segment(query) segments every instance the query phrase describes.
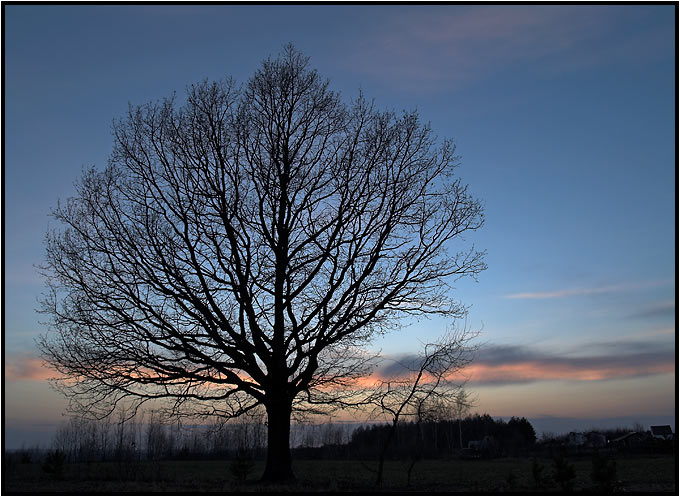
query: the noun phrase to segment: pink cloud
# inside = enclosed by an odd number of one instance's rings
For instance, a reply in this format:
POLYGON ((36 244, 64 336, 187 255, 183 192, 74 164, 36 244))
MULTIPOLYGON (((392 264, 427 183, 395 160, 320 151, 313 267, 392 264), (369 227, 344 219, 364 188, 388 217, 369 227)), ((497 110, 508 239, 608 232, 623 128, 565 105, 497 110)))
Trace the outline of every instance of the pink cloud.
POLYGON ((577 364, 561 363, 552 364, 544 362, 521 362, 513 364, 497 365, 490 365, 482 364, 470 366, 465 372, 473 383, 482 384, 499 384, 557 380, 588 381, 605 380, 626 377, 671 373, 675 371, 674 361, 669 360, 653 364, 622 366, 613 366, 605 364, 586 367, 577 364))
MULTIPOLYGON (((671 373, 675 372, 675 359, 673 353, 662 343, 630 341, 581 344, 579 348, 581 353, 577 355, 556 351, 543 351, 530 347, 511 345, 498 345, 488 344, 482 347, 474 361, 456 376, 449 378, 452 382, 467 380, 476 385, 491 384, 497 385, 559 380, 579 382, 637 377, 671 373)), ((366 382, 372 381, 405 378, 409 369, 403 364, 416 364, 417 356, 404 356, 398 361, 393 361, 379 369, 366 382)))
MULTIPOLYGON (((611 363, 604 358, 594 358, 594 360, 585 360, 577 358, 573 360, 563 359, 526 360, 515 362, 508 361, 502 364, 491 364, 481 361, 472 364, 460 372, 448 379, 454 383, 466 380, 475 385, 499 385, 558 380, 584 382, 671 373, 675 372, 675 364, 673 359, 662 359, 657 362, 649 363, 624 365, 615 363, 611 363)), ((356 383, 362 387, 370 387, 381 381, 393 381, 406 380, 410 377, 393 374, 384 374, 379 371, 368 377, 359 379, 356 383)), ((424 378, 425 384, 429 380, 426 374, 424 378)))
POLYGON ((34 381, 43 381, 56 376, 58 373, 54 370, 46 366, 41 359, 33 357, 16 357, 9 359, 8 357, 5 366, 5 379, 11 381, 27 380, 34 381))
POLYGON ((621 47, 621 43, 610 36, 611 29, 637 16, 635 9, 613 8, 609 6, 521 5, 457 6, 425 6, 388 10, 379 26, 364 38, 356 40, 347 68, 390 82, 390 86, 401 85, 409 89, 428 90, 457 87, 489 76, 500 70, 511 68, 521 62, 541 62, 533 69, 548 73, 568 71, 615 61, 630 61, 631 52, 640 58, 648 58, 660 44, 667 43, 668 33, 661 39, 650 38, 647 33, 631 33, 634 52, 629 46, 621 47))

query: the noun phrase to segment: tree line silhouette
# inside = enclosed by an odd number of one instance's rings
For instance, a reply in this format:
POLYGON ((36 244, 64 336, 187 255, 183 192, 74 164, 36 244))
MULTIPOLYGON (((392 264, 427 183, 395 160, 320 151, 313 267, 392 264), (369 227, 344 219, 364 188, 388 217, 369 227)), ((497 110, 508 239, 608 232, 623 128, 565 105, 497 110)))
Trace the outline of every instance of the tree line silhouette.
MULTIPOLYGON (((494 419, 488 414, 477 414, 458 420, 431 420, 422 422, 420 426, 414 422, 401 423, 397 427, 389 458, 410 458, 414 451, 416 442, 420 445, 418 449, 423 458, 435 458, 451 456, 468 447, 470 441, 481 442, 486 438, 487 444, 478 452, 489 457, 507 455, 515 456, 526 455, 536 442, 536 435, 533 427, 527 419, 514 417, 507 421, 500 419, 494 419), (459 434, 462 430, 463 447, 461 447, 459 434)), ((358 458, 373 458, 376 454, 377 448, 382 446, 387 435, 388 425, 376 424, 368 426, 360 426, 353 433, 347 448, 358 458)))
MULTIPOLYGON (((384 484, 381 471, 382 463, 391 468, 386 485, 394 484, 394 465, 399 465, 400 479, 409 488, 422 479, 422 468, 431 468, 433 464, 463 464, 464 468, 494 467, 496 458, 525 462, 531 470, 529 479, 525 470, 522 484, 511 469, 500 485, 508 491, 529 485, 536 490, 558 488, 565 492, 572 492, 576 481, 575 465, 592 460, 589 476, 594 489, 608 494, 622 486, 616 460, 634 455, 671 453, 676 446, 675 440, 649 440, 649 445, 623 449, 614 443, 623 434, 637 433, 625 427, 596 431, 607 438, 607 446, 592 450, 570 443, 570 434, 556 435, 544 432, 539 440, 531 423, 525 418, 495 419, 488 414, 474 414, 460 419, 428 419, 364 424, 338 423, 331 418, 315 423, 308 420, 294 424, 291 438, 292 456, 301 461, 325 461, 334 467, 350 467, 363 472, 363 482, 377 489, 384 484), (476 459, 480 462, 466 464, 459 459, 476 459)), ((198 425, 184 425, 160 416, 156 411, 141 412, 131 418, 125 411, 117 411, 114 415, 101 420, 73 417, 61 425, 53 439, 50 450, 28 449, 5 454, 4 467, 12 475, 16 466, 37 463, 51 479, 73 480, 74 468, 90 475, 106 475, 119 481, 162 481, 177 467, 192 468, 192 461, 210 462, 225 461, 232 484, 239 485, 252 480, 267 455, 266 413, 259 411, 239 420, 198 425)))
MULTIPOLYGON (((218 423, 203 425, 182 425, 175 423, 166 423, 153 412, 144 416, 127 420, 122 416, 100 420, 72 417, 58 429, 51 443, 51 450, 60 452, 67 463, 109 461, 208 459, 231 459, 243 454, 252 459, 263 458, 266 452, 266 428, 263 415, 254 415, 238 422, 218 423)), ((386 455, 387 459, 410 459, 416 450, 422 459, 442 458, 460 455, 461 450, 459 432, 463 434, 463 448, 467 448, 470 442, 486 440, 490 443, 478 453, 486 457, 515 456, 528 456, 536 441, 536 433, 527 418, 494 419, 488 414, 475 414, 459 420, 429 420, 419 423, 411 421, 398 423, 386 455)), ((329 422, 316 424, 298 424, 293 434, 293 454, 299 459, 376 459, 383 448, 391 426, 385 423, 358 425, 341 424, 329 422)))

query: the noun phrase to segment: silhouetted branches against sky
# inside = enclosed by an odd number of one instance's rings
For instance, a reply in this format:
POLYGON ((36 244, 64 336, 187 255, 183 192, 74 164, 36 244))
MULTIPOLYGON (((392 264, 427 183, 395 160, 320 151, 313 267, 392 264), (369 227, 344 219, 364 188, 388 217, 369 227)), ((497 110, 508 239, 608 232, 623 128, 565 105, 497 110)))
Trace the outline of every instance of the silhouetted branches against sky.
POLYGON ((293 400, 340 402, 341 398, 315 398, 323 386, 366 373, 371 362, 363 359, 361 349, 376 335, 395 327, 405 315, 439 314, 455 318, 464 312, 463 306, 451 298, 448 285, 452 279, 484 270, 483 253, 451 243, 483 225, 481 206, 454 175, 457 159, 451 141, 438 142, 415 113, 378 112, 361 95, 347 106, 300 54, 288 46, 277 59, 266 60, 243 88, 230 81, 204 82, 188 87, 186 102, 179 105, 175 97, 131 108, 126 118, 116 123, 114 149, 106 169, 85 171, 74 196, 53 211, 65 229, 48 234, 45 271, 50 289, 42 309, 51 316, 56 338, 41 341, 45 357, 69 381, 68 393, 90 399, 85 407, 109 412, 119 400, 173 399, 173 409, 236 415, 261 403, 289 418, 293 400))
POLYGON ((372 415, 377 418, 385 418, 389 424, 387 435, 382 442, 376 473, 376 485, 382 485, 384 461, 396 431, 397 424, 406 418, 414 421, 419 429, 421 421, 429 417, 444 415, 452 416, 457 406, 464 402, 463 387, 466 381, 463 371, 473 359, 478 346, 471 342, 479 335, 465 328, 452 327, 435 342, 425 344, 417 357, 398 365, 400 372, 398 376, 378 382, 370 398, 373 409, 372 415))

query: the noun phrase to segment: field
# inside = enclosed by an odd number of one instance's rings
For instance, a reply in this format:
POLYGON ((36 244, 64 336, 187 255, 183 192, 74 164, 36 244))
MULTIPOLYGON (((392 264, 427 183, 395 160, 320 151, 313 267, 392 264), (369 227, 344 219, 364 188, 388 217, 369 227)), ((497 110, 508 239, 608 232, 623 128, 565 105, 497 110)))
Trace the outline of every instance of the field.
MULTIPOLYGON (((411 485, 407 486, 407 462, 387 461, 382 488, 374 487, 373 462, 301 460, 295 462, 294 467, 298 479, 296 483, 283 486, 265 486, 256 481, 263 469, 263 462, 257 462, 245 482, 235 483, 231 472, 229 461, 174 461, 129 463, 122 465, 115 463, 65 464, 60 475, 46 473, 38 463, 5 465, 3 469, 2 494, 145 494, 168 493, 191 494, 305 494, 348 493, 352 494, 383 493, 388 494, 523 493, 550 494, 563 492, 550 478, 538 488, 532 474, 532 459, 508 458, 492 460, 428 460, 417 463, 413 471, 411 485)), ((614 493, 627 493, 677 494, 677 459, 672 456, 617 458, 617 482, 614 493)), ((575 470, 572 493, 595 493, 591 478, 592 464, 590 459, 571 460, 575 470)), ((544 466, 543 475, 549 477, 553 469, 551 460, 538 460, 544 466)))

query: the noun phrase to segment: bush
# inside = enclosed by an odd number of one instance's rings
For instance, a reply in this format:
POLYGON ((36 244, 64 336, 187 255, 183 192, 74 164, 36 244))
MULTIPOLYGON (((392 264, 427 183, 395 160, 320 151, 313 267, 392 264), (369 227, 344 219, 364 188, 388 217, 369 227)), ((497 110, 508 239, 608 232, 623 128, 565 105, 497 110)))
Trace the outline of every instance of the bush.
POLYGON ((535 488, 537 489, 541 488, 544 484, 546 479, 543 475, 543 470, 546 468, 541 464, 540 464, 535 456, 532 461, 532 466, 531 470, 535 488))
POLYGON ((42 467, 43 471, 49 474, 58 479, 63 479, 63 474, 65 458, 65 454, 57 449, 48 453, 46 457, 42 467))
POLYGON ((510 470, 505 479, 504 484, 505 490, 508 492, 515 492, 517 487, 517 477, 515 473, 511 470, 510 470))
POLYGON ((253 470, 255 465, 252 456, 247 450, 239 449, 236 454, 235 458, 231 461, 230 470, 232 476, 236 482, 241 483, 245 482, 250 474, 253 470))
POLYGON ((554 480, 558 483, 564 492, 572 492, 574 481, 576 475, 574 466, 567 461, 564 454, 564 451, 560 451, 558 455, 553 458, 553 467, 554 471, 553 476, 554 480))
POLYGON ((32 454, 30 451, 26 450, 22 450, 19 454, 19 460, 21 464, 31 464, 33 461, 32 454))
POLYGON ((617 474, 616 461, 610 459, 597 453, 594 454, 592 461, 591 479, 598 491, 606 493, 611 493, 615 491, 616 486, 617 474))

